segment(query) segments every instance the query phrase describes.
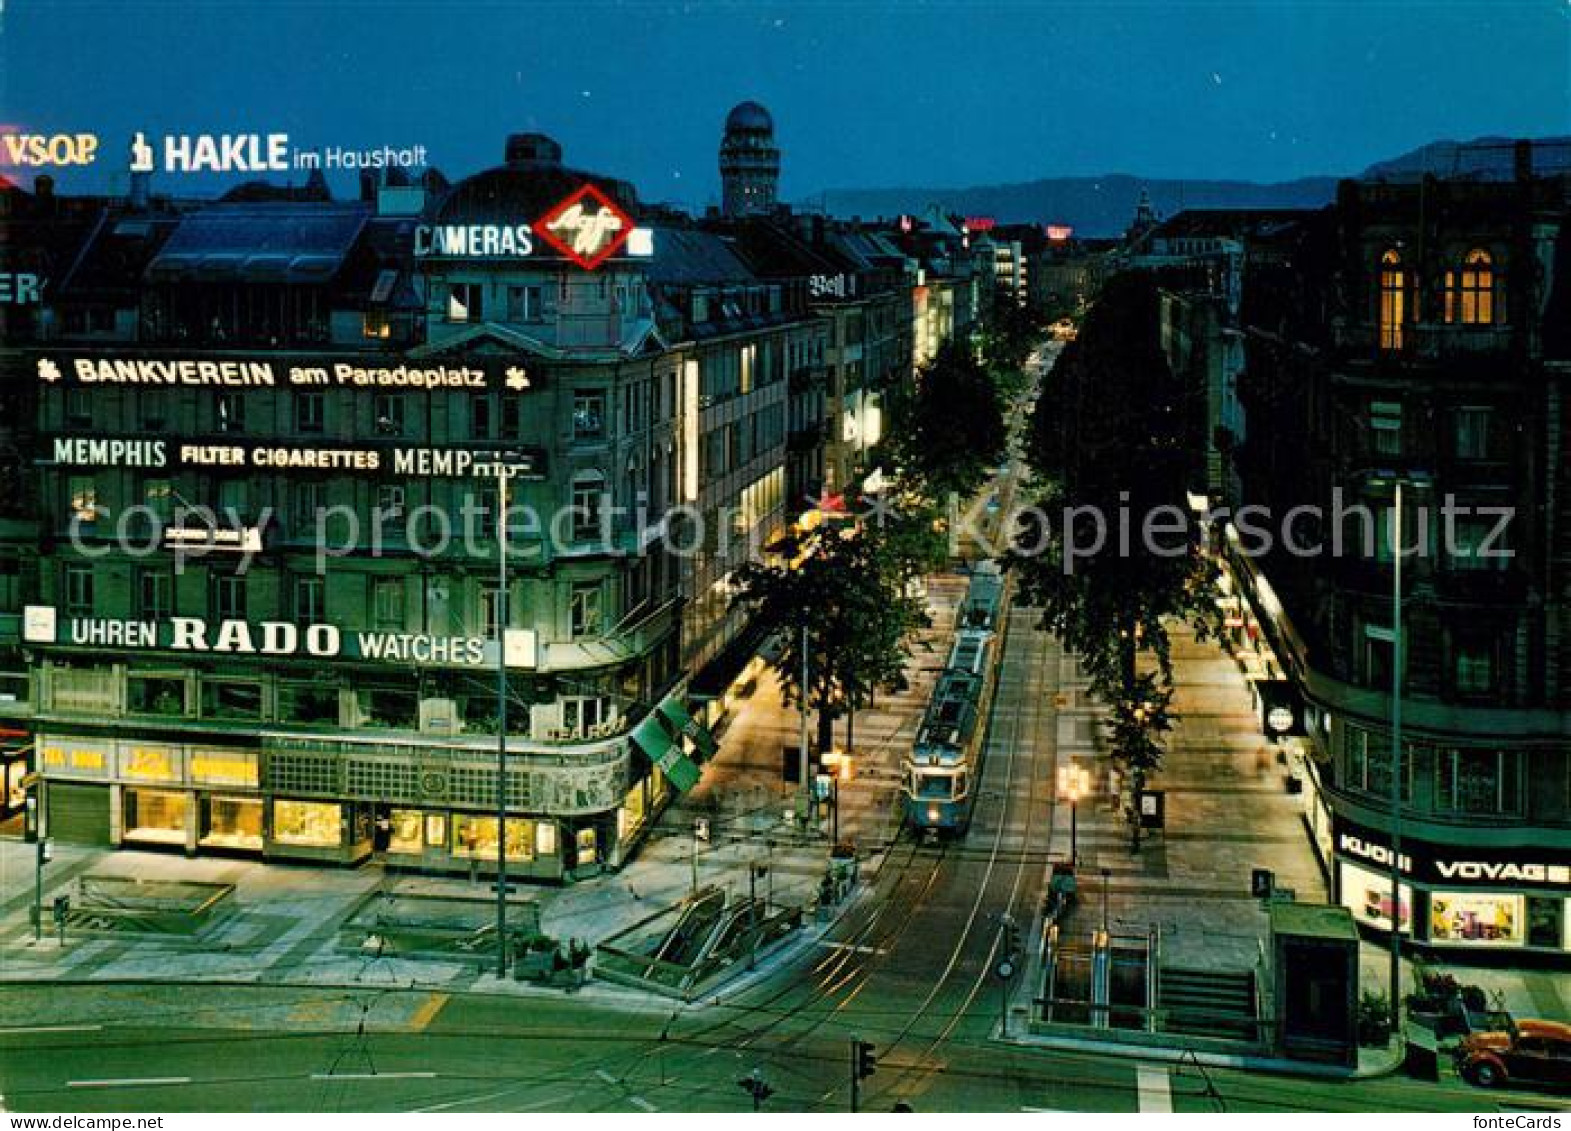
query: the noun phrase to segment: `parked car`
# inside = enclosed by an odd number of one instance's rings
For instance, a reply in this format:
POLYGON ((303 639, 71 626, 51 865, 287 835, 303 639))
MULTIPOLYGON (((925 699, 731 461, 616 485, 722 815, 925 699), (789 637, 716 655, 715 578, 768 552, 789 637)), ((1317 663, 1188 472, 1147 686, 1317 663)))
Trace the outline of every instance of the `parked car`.
POLYGON ((1546 1020, 1523 1020, 1517 1022, 1508 1030, 1472 1033, 1463 1039, 1457 1051, 1459 1072, 1467 1079, 1478 1086, 1495 1086, 1508 1082, 1571 1085, 1571 1025, 1546 1020))

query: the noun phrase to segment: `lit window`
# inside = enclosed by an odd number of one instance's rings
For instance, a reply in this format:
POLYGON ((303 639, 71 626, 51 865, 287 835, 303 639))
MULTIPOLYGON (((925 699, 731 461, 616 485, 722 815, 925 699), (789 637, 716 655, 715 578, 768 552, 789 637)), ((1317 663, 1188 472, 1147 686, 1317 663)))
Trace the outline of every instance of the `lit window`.
POLYGON ((575 585, 572 590, 570 607, 571 633, 574 638, 594 636, 600 635, 602 630, 601 601, 602 587, 597 583, 582 585, 575 585))
POLYGON ((484 319, 483 289, 481 284, 471 283, 455 283, 450 286, 447 305, 447 319, 452 322, 478 322, 484 319))
POLYGON ((1403 344, 1403 324, 1406 318, 1406 274, 1402 269, 1400 255, 1394 250, 1387 250, 1382 257, 1380 277, 1380 300, 1379 319, 1381 348, 1387 350, 1400 350, 1403 344))
POLYGON ((579 390, 574 393, 573 416, 573 436, 575 440, 603 438, 605 431, 605 397, 601 391, 579 390))
POLYGON ((368 310, 364 313, 363 322, 363 336, 368 339, 386 340, 391 336, 391 321, 385 310, 368 310))
POLYGON ((95 523, 100 509, 97 504, 95 480, 91 477, 74 476, 69 479, 69 507, 73 521, 80 523, 95 523))
POLYGON ((1494 321, 1493 299, 1494 277, 1492 259, 1488 252, 1482 249, 1474 249, 1467 254, 1460 277, 1457 311, 1460 322, 1469 325, 1487 325, 1494 321))

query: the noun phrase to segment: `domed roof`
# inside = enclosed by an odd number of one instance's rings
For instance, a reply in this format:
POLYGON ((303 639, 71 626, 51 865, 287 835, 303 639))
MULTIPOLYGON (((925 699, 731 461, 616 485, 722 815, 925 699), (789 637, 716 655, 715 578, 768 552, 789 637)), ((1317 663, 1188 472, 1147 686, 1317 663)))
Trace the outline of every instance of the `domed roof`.
POLYGON ((772 117, 766 108, 754 101, 745 101, 732 108, 726 120, 725 128, 728 132, 735 130, 773 132, 772 117))

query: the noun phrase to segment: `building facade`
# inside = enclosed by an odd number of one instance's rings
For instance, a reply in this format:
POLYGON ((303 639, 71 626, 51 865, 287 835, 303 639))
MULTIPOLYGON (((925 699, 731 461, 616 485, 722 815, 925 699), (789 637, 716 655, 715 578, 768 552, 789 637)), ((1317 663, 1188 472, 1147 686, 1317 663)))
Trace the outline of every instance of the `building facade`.
POLYGON ((1334 207, 1275 237, 1244 285, 1245 362, 1240 390, 1250 429, 1238 456, 1245 497, 1280 517, 1303 505, 1296 543, 1329 547, 1316 554, 1238 555, 1238 571, 1278 662, 1300 698, 1294 707, 1308 747, 1306 813, 1339 900, 1374 934, 1399 929, 1418 946, 1455 955, 1500 951, 1566 961, 1571 950, 1571 519, 1567 456, 1571 239, 1566 181, 1533 175, 1530 148, 1518 145, 1515 167, 1492 179, 1343 184, 1334 207), (1403 484, 1401 655, 1393 642, 1393 503, 1397 483, 1403 484), (1393 752, 1393 678, 1402 688, 1401 758, 1393 752), (1394 792, 1400 796, 1400 843, 1390 817, 1394 792), (1392 858, 1401 876, 1399 899, 1392 899, 1392 858))

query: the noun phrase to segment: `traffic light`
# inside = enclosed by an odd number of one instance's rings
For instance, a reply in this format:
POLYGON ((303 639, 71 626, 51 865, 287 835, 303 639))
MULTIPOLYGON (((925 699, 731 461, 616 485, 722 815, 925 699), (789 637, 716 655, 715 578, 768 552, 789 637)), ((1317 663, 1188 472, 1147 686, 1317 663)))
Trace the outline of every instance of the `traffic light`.
POLYGON ((872 1076, 876 1071, 877 1058, 873 1044, 862 1040, 856 1040, 854 1044, 854 1056, 856 1075, 859 1080, 864 1080, 872 1076))
POLYGON ((1016 958, 1021 954, 1021 939, 1019 925, 1011 918, 1005 918, 1003 926, 1003 953, 1005 957, 1016 958))

